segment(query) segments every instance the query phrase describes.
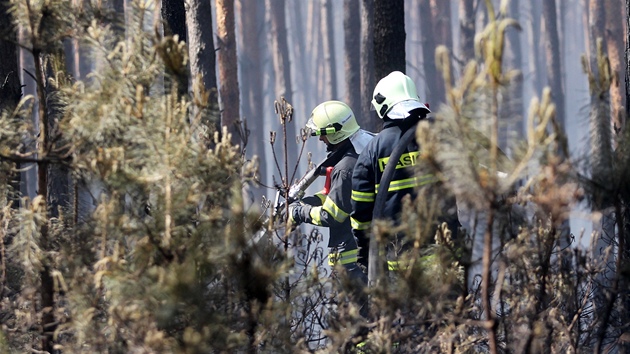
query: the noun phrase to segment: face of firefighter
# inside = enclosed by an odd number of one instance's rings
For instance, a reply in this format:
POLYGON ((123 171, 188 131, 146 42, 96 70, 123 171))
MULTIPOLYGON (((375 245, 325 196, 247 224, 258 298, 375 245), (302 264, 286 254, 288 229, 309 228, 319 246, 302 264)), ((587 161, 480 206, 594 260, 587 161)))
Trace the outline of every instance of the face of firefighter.
POLYGON ((328 139, 326 135, 320 135, 319 137, 319 141, 321 141, 326 144, 327 151, 334 151, 335 145, 331 144, 328 139))
POLYGON ((331 145, 330 144, 326 135, 320 135, 319 138, 319 140, 323 142, 327 145, 331 145))

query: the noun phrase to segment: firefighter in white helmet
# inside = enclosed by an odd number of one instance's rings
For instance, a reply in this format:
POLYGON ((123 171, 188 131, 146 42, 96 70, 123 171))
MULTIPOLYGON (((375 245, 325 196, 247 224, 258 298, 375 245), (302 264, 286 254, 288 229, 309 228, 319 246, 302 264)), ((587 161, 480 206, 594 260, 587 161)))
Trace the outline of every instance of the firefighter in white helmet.
MULTIPOLYGON (((351 215, 351 221, 354 234, 358 241, 360 249, 359 261, 367 267, 368 261, 369 232, 375 211, 374 207, 379 186, 382 182, 383 173, 394 150, 405 133, 410 130, 415 131, 418 123, 427 117, 430 112, 429 108, 419 100, 415 84, 408 76, 398 71, 394 71, 379 81, 374 90, 372 104, 378 115, 384 122, 383 130, 368 145, 361 154, 353 171, 352 196, 353 211, 351 215)), ((395 225, 399 224, 403 197, 409 195, 414 201, 419 187, 426 186, 438 191, 436 178, 426 170, 418 170, 420 149, 414 136, 404 148, 391 177, 382 209, 377 210, 385 218, 394 221, 395 225)), ((404 236, 399 234, 392 238, 387 250, 388 265, 390 270, 397 269, 399 252, 404 250, 404 236)), ((445 221, 455 237, 459 225, 454 199, 445 196, 446 204, 445 211, 438 221, 445 221)))
POLYGON ((341 158, 334 165, 330 178, 330 187, 327 195, 320 193, 310 196, 304 197, 301 201, 293 203, 289 206, 289 216, 294 224, 306 223, 329 228, 329 263, 333 268, 337 265, 342 265, 351 278, 359 279, 364 282, 367 277, 357 263, 357 243, 352 233, 349 216, 351 212, 351 182, 353 169, 358 156, 374 135, 360 128, 350 107, 341 101, 327 101, 320 104, 314 109, 306 126, 312 136, 318 136, 320 141, 326 144, 329 156, 334 153, 341 158))

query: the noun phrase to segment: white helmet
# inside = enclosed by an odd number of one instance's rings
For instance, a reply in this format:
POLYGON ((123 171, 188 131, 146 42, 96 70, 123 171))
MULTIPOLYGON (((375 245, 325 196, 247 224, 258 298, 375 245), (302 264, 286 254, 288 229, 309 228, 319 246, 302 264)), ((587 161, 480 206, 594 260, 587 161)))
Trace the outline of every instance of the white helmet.
POLYGON ((393 71, 377 83, 373 93, 373 98, 371 102, 379 117, 382 119, 386 116, 391 119, 403 119, 409 116, 409 112, 418 108, 422 109, 424 114, 431 113, 427 106, 420 102, 414 82, 406 75, 399 71, 393 71))
POLYGON ((353 113, 350 107, 344 103, 339 101, 327 101, 318 105, 312 112, 309 120, 305 126, 311 130, 311 136, 326 135, 327 139, 330 144, 337 144, 348 138, 359 130, 359 126, 353 113))

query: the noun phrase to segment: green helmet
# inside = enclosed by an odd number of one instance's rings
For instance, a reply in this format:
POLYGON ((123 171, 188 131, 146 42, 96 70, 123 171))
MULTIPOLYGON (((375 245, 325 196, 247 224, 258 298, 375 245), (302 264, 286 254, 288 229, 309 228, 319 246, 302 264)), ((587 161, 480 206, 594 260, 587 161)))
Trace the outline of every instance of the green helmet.
POLYGON ((330 144, 337 144, 353 135, 360 128, 350 107, 344 103, 339 101, 327 101, 318 105, 312 112, 309 120, 305 126, 310 130, 312 136, 326 135, 327 139, 330 144))
POLYGON ((420 102, 414 82, 406 75, 399 71, 394 71, 379 81, 376 86, 373 93, 373 98, 371 102, 379 117, 382 119, 386 116, 391 119, 403 119, 409 116, 409 112, 418 108, 423 109, 425 115, 431 111, 424 104, 420 102))

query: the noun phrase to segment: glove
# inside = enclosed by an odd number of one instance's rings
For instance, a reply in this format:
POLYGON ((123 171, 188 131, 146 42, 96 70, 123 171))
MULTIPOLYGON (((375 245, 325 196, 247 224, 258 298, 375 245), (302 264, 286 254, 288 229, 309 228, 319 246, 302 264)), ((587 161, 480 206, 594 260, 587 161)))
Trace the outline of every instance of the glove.
POLYGON ((303 217, 302 216, 302 211, 304 207, 304 204, 300 202, 295 202, 289 205, 289 214, 291 217, 292 222, 296 225, 298 225, 304 222, 305 221, 303 217))
POLYGON ((303 205, 300 201, 289 204, 288 208, 283 208, 281 210, 281 216, 282 220, 287 220, 287 209, 288 209, 288 215, 292 224, 297 225, 301 224, 305 220, 301 217, 302 213, 301 213, 303 206, 303 205))

